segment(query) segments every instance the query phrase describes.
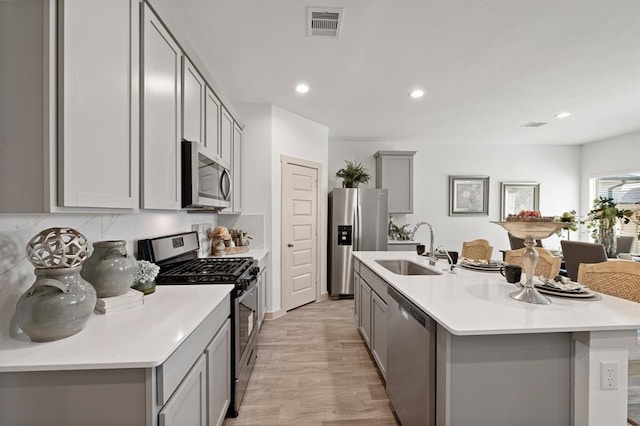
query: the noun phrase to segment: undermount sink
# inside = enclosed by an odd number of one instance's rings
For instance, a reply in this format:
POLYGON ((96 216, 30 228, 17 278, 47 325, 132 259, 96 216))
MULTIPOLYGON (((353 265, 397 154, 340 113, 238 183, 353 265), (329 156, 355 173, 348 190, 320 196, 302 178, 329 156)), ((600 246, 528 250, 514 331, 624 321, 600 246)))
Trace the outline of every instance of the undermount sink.
POLYGON ((393 273, 400 275, 441 275, 441 273, 437 271, 433 270, 411 261, 402 259, 393 260, 376 260, 376 264, 377 263, 393 273))

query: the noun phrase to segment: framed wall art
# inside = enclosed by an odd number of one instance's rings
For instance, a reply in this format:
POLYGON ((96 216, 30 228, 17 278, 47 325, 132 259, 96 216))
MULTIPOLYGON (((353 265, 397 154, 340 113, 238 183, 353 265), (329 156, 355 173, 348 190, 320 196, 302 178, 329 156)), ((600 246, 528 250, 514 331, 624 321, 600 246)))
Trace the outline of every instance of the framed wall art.
POLYGON ((489 176, 449 176, 449 216, 460 215, 488 215, 489 185, 489 176))
POLYGON ((539 192, 540 184, 536 182, 501 182, 501 211, 500 220, 504 221, 509 214, 516 214, 523 210, 539 210, 539 192))

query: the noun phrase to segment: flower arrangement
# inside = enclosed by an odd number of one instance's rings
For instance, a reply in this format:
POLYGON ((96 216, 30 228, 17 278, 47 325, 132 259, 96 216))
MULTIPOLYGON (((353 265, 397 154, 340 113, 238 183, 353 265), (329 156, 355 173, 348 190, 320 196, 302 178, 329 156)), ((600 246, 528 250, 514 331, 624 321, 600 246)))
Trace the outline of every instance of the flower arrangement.
POLYGON ((619 209, 614 201, 612 197, 600 197, 593 200, 593 207, 589 212, 586 219, 581 222, 587 225, 587 229, 591 231, 592 236, 597 239, 601 230, 614 228, 618 221, 621 220, 624 224, 628 224, 632 219, 634 212, 633 210, 625 209, 619 209))
POLYGON ((608 256, 614 257, 616 249, 615 244, 616 225, 620 222, 627 224, 631 221, 634 211, 627 209, 619 209, 613 198, 609 197, 599 197, 594 200, 593 208, 589 212, 586 218, 579 223, 585 224, 594 239, 604 245, 608 256))
POLYGON ((160 267, 151 262, 143 260, 137 260, 137 269, 134 278, 134 282, 131 288, 142 292, 146 295, 155 292, 155 280, 160 270, 160 267))
POLYGON ((576 210, 572 210, 563 212, 561 216, 556 216, 554 220, 555 222, 566 223, 568 224, 561 229, 555 234, 561 237, 563 229, 570 231, 577 231, 578 227, 576 221, 576 210))
POLYGON ((157 276, 160 270, 160 267, 153 263, 148 261, 142 260, 137 260, 137 270, 134 279, 134 283, 146 283, 153 282, 157 276))

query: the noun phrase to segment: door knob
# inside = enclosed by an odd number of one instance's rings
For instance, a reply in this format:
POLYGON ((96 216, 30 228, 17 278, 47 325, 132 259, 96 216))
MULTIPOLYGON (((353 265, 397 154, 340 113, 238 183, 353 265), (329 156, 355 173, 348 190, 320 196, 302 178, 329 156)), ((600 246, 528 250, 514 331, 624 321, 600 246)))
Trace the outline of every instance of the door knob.
POLYGON ((291 243, 289 243, 287 244, 289 248, 291 248, 295 246, 291 243))

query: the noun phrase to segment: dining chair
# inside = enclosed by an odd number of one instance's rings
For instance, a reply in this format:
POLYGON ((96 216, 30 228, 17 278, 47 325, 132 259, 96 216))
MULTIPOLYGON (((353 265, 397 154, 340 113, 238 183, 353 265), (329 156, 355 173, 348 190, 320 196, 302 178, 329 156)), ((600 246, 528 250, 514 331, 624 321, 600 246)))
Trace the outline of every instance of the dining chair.
POLYGON ((579 268, 578 278, 578 282, 588 287, 594 291, 629 300, 640 303, 640 263, 624 260, 613 259, 606 262, 591 264, 581 264, 579 268))
POLYGON ((616 238, 616 254, 623 253, 630 253, 631 251, 632 245, 633 247, 634 236, 621 236, 616 238))
MULTIPOLYGON (((534 272, 534 276, 543 276, 549 279, 555 278, 559 273, 562 261, 562 257, 555 256, 550 252, 543 248, 536 248, 538 255, 538 261, 534 272)), ((526 249, 524 248, 514 250, 510 250, 505 253, 505 263, 523 266, 523 253, 526 249)))
POLYGON ((578 268, 581 263, 589 264, 593 263, 606 262, 608 259, 604 246, 600 244, 578 241, 574 241, 560 240, 567 275, 572 281, 576 281, 578 277, 578 268))
MULTIPOLYGON (((511 249, 512 250, 520 249, 525 247, 524 241, 525 240, 514 236, 510 233, 508 233, 509 240, 511 249)), ((536 240, 536 247, 543 247, 542 243, 543 242, 539 239, 536 240)))
POLYGON ((465 242, 463 242, 460 257, 475 260, 485 260, 490 261, 492 256, 493 248, 490 244, 486 239, 476 239, 476 240, 465 242))

